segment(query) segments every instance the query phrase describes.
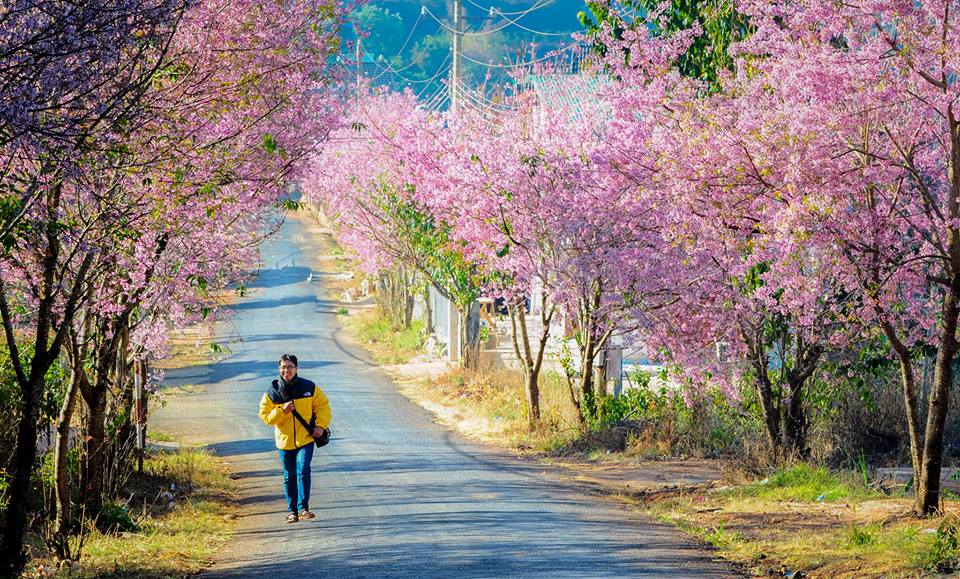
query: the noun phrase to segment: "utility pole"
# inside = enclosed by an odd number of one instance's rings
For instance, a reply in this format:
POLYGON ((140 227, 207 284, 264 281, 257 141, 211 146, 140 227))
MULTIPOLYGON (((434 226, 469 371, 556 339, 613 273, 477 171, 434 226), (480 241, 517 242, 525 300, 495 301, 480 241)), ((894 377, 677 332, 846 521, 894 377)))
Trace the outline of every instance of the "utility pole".
POLYGON ((461 0, 453 0, 452 62, 451 73, 451 80, 449 90, 451 102, 451 110, 456 113, 459 109, 459 98, 458 94, 461 89, 462 84, 462 63, 460 55, 462 48, 462 37, 463 33, 462 20, 462 9, 461 0))
POLYGON ((354 27, 356 38, 356 64, 357 68, 356 87, 357 92, 359 93, 362 83, 362 55, 360 33, 355 23, 354 27))
POLYGON ((135 422, 135 428, 137 459, 137 471, 140 475, 143 471, 143 467, 146 427, 146 416, 147 412, 144 388, 146 380, 146 360, 134 360, 134 392, 133 411, 135 422))

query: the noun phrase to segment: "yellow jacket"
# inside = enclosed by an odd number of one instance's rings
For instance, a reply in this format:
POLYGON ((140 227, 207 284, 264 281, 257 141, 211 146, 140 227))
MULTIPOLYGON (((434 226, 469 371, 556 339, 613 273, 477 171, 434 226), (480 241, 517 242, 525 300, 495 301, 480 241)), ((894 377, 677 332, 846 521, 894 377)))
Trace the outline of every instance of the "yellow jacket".
POLYGON ((284 413, 282 407, 285 399, 293 399, 296 410, 308 423, 312 423, 325 429, 329 427, 332 417, 329 401, 320 388, 311 381, 297 376, 287 387, 286 398, 281 394, 278 381, 274 381, 261 398, 259 416, 264 423, 275 427, 275 441, 277 449, 292 450, 314 443, 312 435, 295 417, 292 412, 284 413))

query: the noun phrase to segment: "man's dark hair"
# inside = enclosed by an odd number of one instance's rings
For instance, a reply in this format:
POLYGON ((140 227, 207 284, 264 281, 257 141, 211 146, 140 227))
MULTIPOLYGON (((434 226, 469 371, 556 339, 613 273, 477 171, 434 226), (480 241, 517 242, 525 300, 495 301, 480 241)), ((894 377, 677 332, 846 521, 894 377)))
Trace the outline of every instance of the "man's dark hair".
POLYGON ((284 361, 291 362, 294 366, 298 367, 298 361, 296 356, 292 354, 283 354, 278 361, 278 365, 283 363, 284 361))

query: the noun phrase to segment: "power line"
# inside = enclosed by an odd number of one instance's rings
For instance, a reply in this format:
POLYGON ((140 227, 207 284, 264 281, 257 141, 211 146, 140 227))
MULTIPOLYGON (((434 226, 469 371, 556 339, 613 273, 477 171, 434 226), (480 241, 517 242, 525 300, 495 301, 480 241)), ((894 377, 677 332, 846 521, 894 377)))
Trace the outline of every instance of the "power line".
POLYGON ((397 53, 391 60, 400 56, 406 48, 412 38, 415 31, 422 20, 424 15, 422 10, 417 19, 409 32, 407 37, 401 47, 397 53))
POLYGON ((582 46, 578 41, 552 52, 542 57, 533 60, 509 64, 503 64, 487 63, 471 58, 465 54, 461 54, 462 58, 478 65, 490 68, 503 69, 513 69, 520 68, 549 60, 555 58, 560 54, 573 48, 581 47, 582 46))
POLYGON ((400 76, 399 73, 408 69, 416 65, 416 61, 412 61, 407 65, 398 69, 394 69, 390 64, 389 61, 385 61, 385 67, 378 62, 383 59, 378 59, 371 62, 382 71, 376 76, 370 79, 370 82, 374 82, 383 76, 388 73, 400 76))
POLYGON ((404 81, 411 84, 418 84, 429 83, 435 80, 447 71, 450 67, 446 65, 450 58, 449 54, 441 63, 438 69, 433 76, 427 79, 411 79, 399 74, 395 75, 404 81))
MULTIPOLYGON (((441 63, 438 69, 434 75, 428 80, 424 81, 413 81, 417 84, 423 83, 427 83, 424 90, 429 86, 429 83, 433 82, 443 74, 447 72, 451 68, 447 64, 451 57, 451 53, 449 53, 441 63)), ((417 94, 418 98, 421 95, 417 94)))
MULTIPOLYGON (((453 33, 458 33, 465 36, 484 36, 498 32, 516 24, 515 21, 505 17, 507 23, 501 26, 491 29, 473 32, 459 31, 452 27, 435 15, 425 5, 421 11, 428 15, 436 21, 440 26, 453 33)), ((516 21, 539 8, 535 3, 531 8, 519 13, 516 19, 516 21)), ((556 34, 554 33, 541 33, 544 34, 556 34)))
POLYGON ((572 36, 573 32, 549 32, 534 30, 519 23, 521 16, 520 16, 515 19, 511 19, 505 16, 504 19, 511 25, 531 33, 542 36, 563 36, 568 37, 572 36))
POLYGON ((459 88, 462 94, 466 96, 478 104, 490 109, 502 112, 513 110, 510 106, 501 104, 489 99, 485 96, 478 92, 472 91, 461 84, 459 88))
POLYGON ((472 0, 467 0, 468 3, 482 10, 491 14, 495 12, 505 16, 509 16, 528 13, 534 10, 538 10, 551 4, 553 4, 554 0, 538 0, 528 9, 521 11, 504 12, 494 6, 483 6, 472 0))

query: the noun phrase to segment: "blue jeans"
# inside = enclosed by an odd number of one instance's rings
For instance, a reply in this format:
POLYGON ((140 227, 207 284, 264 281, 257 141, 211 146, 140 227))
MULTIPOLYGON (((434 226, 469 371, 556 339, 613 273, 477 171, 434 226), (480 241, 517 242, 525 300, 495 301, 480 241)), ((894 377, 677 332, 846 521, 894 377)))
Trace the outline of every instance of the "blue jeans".
POLYGON ((284 488, 289 512, 295 513, 309 509, 309 501, 311 482, 311 463, 315 444, 312 442, 296 450, 279 450, 279 452, 283 467, 284 488))

